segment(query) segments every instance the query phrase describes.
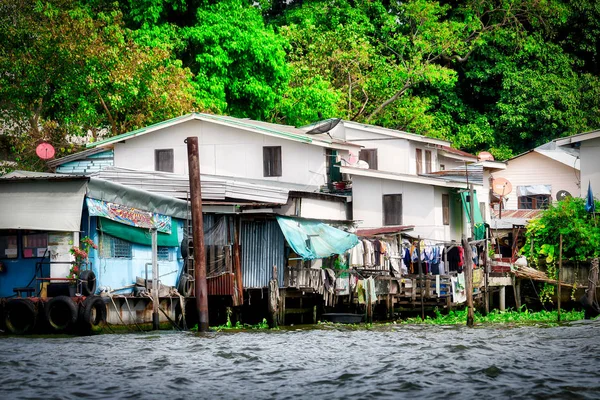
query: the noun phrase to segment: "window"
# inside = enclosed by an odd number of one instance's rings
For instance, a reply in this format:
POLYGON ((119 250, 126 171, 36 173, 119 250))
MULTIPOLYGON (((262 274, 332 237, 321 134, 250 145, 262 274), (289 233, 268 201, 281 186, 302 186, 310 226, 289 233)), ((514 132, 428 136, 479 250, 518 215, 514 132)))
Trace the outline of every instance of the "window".
POLYGON ((377 149, 361 149, 359 153, 359 160, 362 160, 368 163, 369 167, 369 169, 377 170, 378 168, 377 149))
POLYGON ((169 247, 159 246, 157 248, 157 257, 158 261, 172 261, 171 256, 171 252, 169 251, 169 247))
POLYGON ((430 150, 426 150, 425 153, 425 165, 426 173, 431 173, 432 171, 432 153, 430 150))
POLYGON ((517 186, 518 209, 545 209, 551 204, 551 195, 552 191, 551 185, 527 185, 525 186, 517 186))
POLYGON ((23 244, 22 249, 24 258, 39 258, 44 257, 47 250, 48 244, 48 237, 47 233, 38 233, 33 232, 29 233, 23 233, 23 244))
POLYGON ((100 253, 102 258, 117 258, 132 259, 132 243, 109 235, 103 234, 101 240, 101 244, 100 253))
POLYGON ((4 231, 6 232, 0 234, 0 259, 13 259, 18 257, 17 236, 16 231, 12 232, 8 231, 4 231))
POLYGON ((174 158, 173 149, 159 149, 155 151, 155 170, 157 171, 170 172, 174 172, 174 158))
POLYGON ((440 171, 444 171, 445 169, 445 165, 444 164, 440 164, 440 171))
POLYGON ((391 194, 389 195, 383 195, 383 225, 402 225, 402 194, 391 194))
POLYGON ((448 225, 450 224, 450 220, 449 199, 449 194, 442 194, 442 201, 443 221, 443 225, 448 225))
POLYGON ((518 196, 518 209, 544 209, 548 207, 550 203, 551 199, 551 195, 532 195, 528 196, 518 196))
POLYGON ((263 149, 263 175, 266 177, 275 177, 282 176, 282 167, 281 146, 264 146, 263 149))
POLYGON ((417 175, 422 174, 422 150, 420 149, 416 149, 416 173, 419 174, 417 175))

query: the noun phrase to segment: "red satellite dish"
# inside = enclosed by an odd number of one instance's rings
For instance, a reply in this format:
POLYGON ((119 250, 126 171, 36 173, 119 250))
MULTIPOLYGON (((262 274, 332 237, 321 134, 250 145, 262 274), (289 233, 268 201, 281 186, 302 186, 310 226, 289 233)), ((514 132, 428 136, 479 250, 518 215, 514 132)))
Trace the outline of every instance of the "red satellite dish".
POLYGON ((36 148, 36 155, 40 158, 44 160, 47 160, 53 158, 55 154, 55 150, 53 146, 51 144, 47 143, 40 143, 36 148))
POLYGON ((486 151, 483 151, 478 154, 478 160, 481 161, 494 161, 494 158, 492 154, 486 151))
POLYGON ((492 189, 493 193, 499 196, 506 196, 512 192, 512 185, 507 179, 503 178, 497 178, 492 181, 492 189))

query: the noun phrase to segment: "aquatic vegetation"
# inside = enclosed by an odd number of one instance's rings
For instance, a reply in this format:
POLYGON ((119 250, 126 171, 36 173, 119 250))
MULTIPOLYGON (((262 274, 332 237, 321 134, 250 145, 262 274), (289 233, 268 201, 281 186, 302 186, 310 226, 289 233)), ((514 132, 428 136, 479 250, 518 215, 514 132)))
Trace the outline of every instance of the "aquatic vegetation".
MULTIPOLYGON (((253 325, 239 322, 238 320, 234 325, 231 321, 228 314, 226 323, 222 325, 210 327, 211 330, 219 332, 226 330, 270 330, 269 325, 265 317, 261 322, 253 325)), ((197 324, 189 330, 198 332, 198 326, 197 324)), ((278 330, 278 328, 272 328, 271 330, 278 330)))
MULTIPOLYGON (((475 323, 484 324, 515 323, 537 323, 558 322, 557 310, 532 312, 523 305, 518 311, 510 309, 506 311, 493 310, 488 315, 484 316, 478 312, 475 313, 475 323)), ((423 320, 420 318, 409 318, 401 322, 407 324, 426 324, 445 325, 466 324, 467 318, 467 309, 461 310, 451 311, 447 314, 443 314, 436 308, 434 319, 428 316, 423 320)), ((584 311, 561 311, 561 321, 574 321, 584 319, 584 311)))

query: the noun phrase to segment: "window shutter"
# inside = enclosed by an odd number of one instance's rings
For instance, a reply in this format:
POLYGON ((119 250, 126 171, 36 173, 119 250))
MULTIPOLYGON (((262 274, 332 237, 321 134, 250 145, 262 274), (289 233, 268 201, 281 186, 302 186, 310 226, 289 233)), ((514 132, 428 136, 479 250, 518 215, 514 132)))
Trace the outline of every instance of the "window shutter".
POLYGON ((384 225, 402 225, 402 194, 392 194, 390 195, 383 195, 383 209, 384 225))
POLYGON ((427 150, 425 152, 425 163, 426 173, 431 173, 432 171, 432 155, 431 151, 427 150))
POLYGON ((422 174, 422 150, 420 149, 416 149, 416 173, 418 174, 422 174))
POLYGON ((174 160, 173 149, 159 149, 155 151, 155 171, 171 172, 175 171, 174 170, 174 160))
POLYGON ((450 224, 449 205, 449 195, 447 194, 442 194, 442 199, 443 219, 443 225, 448 225, 450 224))
POLYGON ((281 146, 264 146, 263 149, 263 176, 268 177, 273 177, 282 176, 282 167, 281 146))
POLYGON ((377 170, 378 168, 378 164, 377 149, 361 149, 359 153, 359 159, 364 161, 368 163, 369 165, 369 169, 377 170))

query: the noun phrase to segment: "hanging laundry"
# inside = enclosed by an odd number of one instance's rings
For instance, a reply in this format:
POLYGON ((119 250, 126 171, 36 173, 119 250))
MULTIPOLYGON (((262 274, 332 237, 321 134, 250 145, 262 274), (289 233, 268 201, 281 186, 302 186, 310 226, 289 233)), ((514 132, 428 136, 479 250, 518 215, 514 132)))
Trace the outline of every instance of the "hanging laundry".
POLYGON ((349 261, 350 267, 363 267, 364 263, 364 247, 363 242, 359 240, 357 245, 350 249, 349 257, 349 261))

